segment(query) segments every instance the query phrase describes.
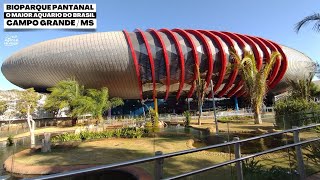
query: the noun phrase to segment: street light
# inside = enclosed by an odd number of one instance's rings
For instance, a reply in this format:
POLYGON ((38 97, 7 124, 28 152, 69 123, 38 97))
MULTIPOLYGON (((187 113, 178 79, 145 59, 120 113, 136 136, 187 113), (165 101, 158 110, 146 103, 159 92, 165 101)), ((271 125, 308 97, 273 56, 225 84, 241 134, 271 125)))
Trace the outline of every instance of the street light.
POLYGON ((213 106, 214 116, 216 127, 216 134, 217 136, 219 131, 218 128, 218 123, 216 115, 216 109, 214 95, 213 86, 213 82, 211 79, 210 83, 211 81, 211 90, 212 98, 213 106))

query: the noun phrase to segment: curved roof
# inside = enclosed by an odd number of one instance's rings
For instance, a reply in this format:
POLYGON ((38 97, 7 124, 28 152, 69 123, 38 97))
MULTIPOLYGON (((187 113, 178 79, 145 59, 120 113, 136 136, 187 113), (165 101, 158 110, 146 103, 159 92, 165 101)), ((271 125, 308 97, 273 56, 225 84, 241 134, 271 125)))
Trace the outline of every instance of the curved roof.
POLYGON ((274 92, 279 92, 286 88, 285 79, 304 78, 313 69, 313 61, 303 54, 295 50, 262 38, 232 33, 202 30, 186 30, 178 29, 170 30, 166 29, 158 30, 151 29, 147 31, 128 32, 124 31, 95 33, 66 37, 42 42, 25 48, 13 54, 2 65, 2 72, 9 81, 23 88, 33 87, 38 91, 44 91, 58 82, 72 77, 88 88, 99 88, 105 86, 109 88, 110 97, 121 97, 125 99, 135 99, 156 97, 161 98, 173 97, 177 98, 190 96, 194 95, 195 81, 197 73, 196 64, 200 69, 200 75, 208 83, 211 78, 214 82, 216 93, 221 96, 240 96, 244 94, 243 85, 236 69, 226 73, 226 67, 234 62, 229 57, 229 49, 233 46, 241 57, 244 50, 252 50, 262 66, 270 55, 272 50, 277 50, 282 54, 269 78, 270 89, 275 87, 274 92))

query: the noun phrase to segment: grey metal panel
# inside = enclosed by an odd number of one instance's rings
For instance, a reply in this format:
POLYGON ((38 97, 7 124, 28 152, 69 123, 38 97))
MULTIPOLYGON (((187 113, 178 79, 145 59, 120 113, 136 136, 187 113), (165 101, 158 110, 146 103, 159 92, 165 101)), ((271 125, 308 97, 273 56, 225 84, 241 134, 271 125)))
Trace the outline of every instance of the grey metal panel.
POLYGON ((139 93, 138 88, 138 81, 135 72, 133 61, 125 38, 123 32, 109 32, 105 33, 94 33, 90 34, 73 36, 42 42, 25 48, 14 54, 5 61, 2 66, 2 72, 8 80, 24 88, 34 87, 42 90, 53 85, 62 80, 69 78, 75 78, 80 83, 93 88, 99 88, 103 86, 108 86, 111 97, 119 96, 125 98, 138 98, 139 93))
MULTIPOLYGON (((69 78, 74 78, 87 87, 96 88, 107 86, 109 89, 111 98, 117 96, 127 99, 139 99, 139 94, 138 81, 132 55, 126 39, 123 32, 103 32, 73 36, 42 42, 25 48, 15 53, 2 64, 2 72, 8 80, 23 88, 34 87, 40 91, 42 91, 62 80, 69 78)), ((289 86, 285 79, 303 79, 315 68, 314 63, 311 59, 302 53, 285 46, 281 46, 288 59, 288 69, 283 79, 272 92, 278 93, 286 89, 289 86)), ((150 97, 153 89, 152 84, 151 69, 148 55, 145 44, 140 34, 132 31, 129 35, 133 45, 138 61, 141 78, 143 85, 143 93, 144 97, 150 97)), ((156 84, 157 90, 160 94, 160 98, 165 95, 166 87, 166 68, 161 45, 156 37, 151 33, 145 31, 145 35, 150 46, 155 65, 156 84)), ((172 38, 165 33, 159 32, 165 44, 165 47, 169 57, 170 75, 170 96, 174 96, 179 87, 181 67, 176 48, 172 38)), ((192 48, 187 39, 178 33, 174 33, 178 39, 185 59, 185 79, 182 93, 182 97, 188 93, 192 84, 194 72, 194 62, 192 48)), ((190 36, 195 44, 199 59, 201 73, 205 75, 209 67, 206 53, 205 53, 202 41, 191 33, 190 36)), ((217 80, 221 66, 221 58, 215 43, 205 35, 212 52, 214 62, 213 75, 212 79, 217 80)), ((221 41, 227 58, 227 67, 230 63, 228 44, 218 37, 221 41)), ((229 74, 226 74, 223 82, 218 91, 222 90, 229 78, 229 74)), ((257 46, 259 52, 265 60, 265 56, 259 46, 257 46)), ((241 78, 237 77, 236 82, 228 89, 232 89, 241 78)), ((235 48, 242 52, 235 41, 235 48)))

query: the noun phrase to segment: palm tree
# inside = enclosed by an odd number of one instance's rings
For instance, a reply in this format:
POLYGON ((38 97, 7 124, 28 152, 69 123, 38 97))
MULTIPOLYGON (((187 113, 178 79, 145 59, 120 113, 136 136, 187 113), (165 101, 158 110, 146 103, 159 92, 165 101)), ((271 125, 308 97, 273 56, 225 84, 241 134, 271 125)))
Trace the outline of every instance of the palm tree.
POLYGON ((295 27, 295 31, 298 33, 301 28, 306 25, 311 21, 314 21, 315 23, 313 27, 313 31, 314 30, 318 32, 320 32, 320 15, 319 13, 315 13, 311 15, 306 17, 297 23, 295 27))
POLYGON ((91 113, 92 117, 97 119, 100 121, 103 119, 102 116, 105 111, 116 106, 123 105, 123 101, 119 98, 115 98, 109 99, 108 89, 105 87, 100 90, 96 89, 85 89, 84 86, 79 85, 78 81, 72 80, 66 80, 60 82, 54 87, 48 89, 51 93, 47 98, 45 105, 45 108, 48 110, 54 111, 56 112, 64 108, 69 108, 70 114, 73 121, 74 126, 78 117, 82 115, 91 113))
POLYGON ((86 92, 84 100, 84 104, 85 102, 91 99, 91 102, 89 102, 86 104, 89 105, 88 110, 92 110, 91 111, 93 118, 97 118, 100 122, 103 119, 102 114, 107 110, 124 104, 123 100, 120 98, 116 97, 109 100, 109 96, 108 89, 105 87, 101 88, 101 90, 93 89, 87 89, 86 92))
POLYGON ((256 66, 256 61, 254 56, 252 52, 248 52, 246 51, 243 59, 236 53, 235 49, 231 49, 230 53, 235 62, 233 65, 239 69, 239 73, 244 82, 244 86, 249 97, 251 105, 253 109, 254 113, 255 124, 260 124, 262 123, 260 111, 267 91, 267 79, 271 71, 274 64, 277 60, 277 58, 281 56, 279 52, 272 52, 270 59, 266 63, 259 71, 256 66))
POLYGON ((289 83, 291 87, 291 96, 294 98, 300 98, 310 101, 312 97, 315 97, 319 95, 320 94, 320 90, 318 86, 314 83, 312 81, 314 74, 315 73, 310 73, 308 77, 304 79, 300 80, 289 80, 289 83))

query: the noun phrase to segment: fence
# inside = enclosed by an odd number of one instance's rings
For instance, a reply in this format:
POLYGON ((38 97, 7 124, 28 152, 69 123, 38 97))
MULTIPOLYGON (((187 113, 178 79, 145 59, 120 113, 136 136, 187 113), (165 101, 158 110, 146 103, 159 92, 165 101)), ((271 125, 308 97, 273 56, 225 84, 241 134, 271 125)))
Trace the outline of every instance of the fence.
POLYGON ((228 142, 220 144, 212 145, 200 148, 192 149, 165 154, 160 153, 162 152, 157 152, 155 156, 124 162, 107 165, 104 165, 90 168, 73 171, 66 172, 44 176, 38 177, 34 179, 44 180, 51 179, 65 178, 69 177, 70 178, 81 175, 88 175, 106 170, 128 166, 153 161, 155 162, 155 166, 154 175, 155 179, 168 179, 168 180, 181 178, 204 172, 209 170, 214 169, 225 166, 231 164, 236 164, 236 175, 238 180, 243 180, 243 172, 242 161, 255 157, 281 150, 293 147, 295 148, 295 153, 298 169, 299 179, 305 179, 306 177, 304 160, 303 159, 301 147, 302 145, 318 141, 320 141, 320 137, 302 141, 300 141, 299 135, 300 131, 305 129, 314 128, 320 125, 320 124, 315 124, 302 127, 294 127, 290 129, 278 132, 271 133, 253 137, 241 140, 239 138, 235 137, 233 141, 228 142), (234 146, 235 159, 230 160, 200 169, 181 174, 175 176, 163 178, 163 167, 165 159, 168 158, 211 149, 216 148, 223 147, 225 146, 234 146), (249 155, 243 156, 241 154, 241 148, 240 144, 246 142, 278 135, 286 134, 284 133, 293 133, 293 138, 294 142, 292 144, 288 144, 249 155))

